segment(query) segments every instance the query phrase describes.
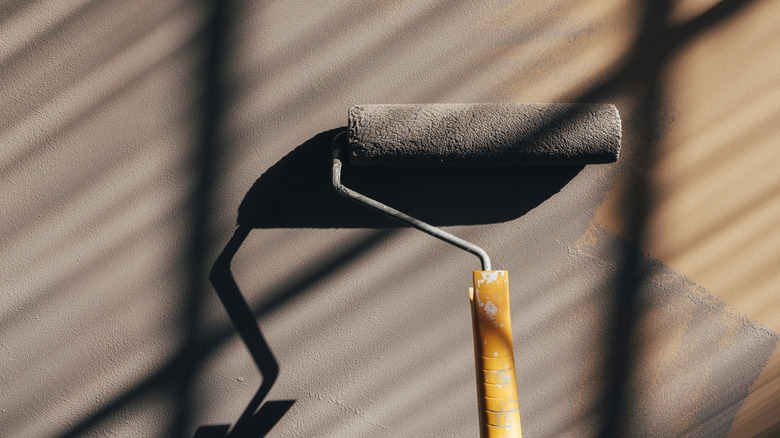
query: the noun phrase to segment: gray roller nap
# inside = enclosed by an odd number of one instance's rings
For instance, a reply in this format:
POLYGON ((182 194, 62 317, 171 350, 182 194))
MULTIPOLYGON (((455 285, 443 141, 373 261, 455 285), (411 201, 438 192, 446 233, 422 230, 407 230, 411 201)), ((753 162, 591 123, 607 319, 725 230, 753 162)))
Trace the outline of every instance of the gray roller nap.
POLYGON ((349 111, 348 129, 349 135, 347 157, 352 166, 439 167, 577 165, 613 162, 617 160, 621 138, 621 122, 616 106, 609 104, 429 104, 423 105, 384 104, 354 106, 349 111))

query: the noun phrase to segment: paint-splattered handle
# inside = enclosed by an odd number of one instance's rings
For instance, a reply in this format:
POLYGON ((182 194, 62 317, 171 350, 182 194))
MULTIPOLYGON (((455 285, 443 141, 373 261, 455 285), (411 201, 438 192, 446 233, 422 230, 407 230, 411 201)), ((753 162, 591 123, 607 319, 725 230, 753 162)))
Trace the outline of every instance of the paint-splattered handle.
POLYGON ((472 313, 480 423, 480 437, 485 438, 521 438, 521 430, 516 380, 514 366, 512 335, 510 316, 507 271, 474 271, 474 287, 469 289, 472 313))

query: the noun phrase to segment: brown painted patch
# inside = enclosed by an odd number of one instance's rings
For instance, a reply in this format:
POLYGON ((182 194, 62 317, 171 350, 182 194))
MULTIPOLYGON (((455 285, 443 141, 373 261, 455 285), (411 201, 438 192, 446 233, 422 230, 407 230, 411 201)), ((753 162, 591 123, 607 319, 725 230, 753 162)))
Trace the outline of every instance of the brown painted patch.
MULTIPOLYGON (((741 314, 775 331, 780 331, 777 293, 780 288, 780 272, 776 268, 780 262, 780 157, 780 128, 776 123, 780 110, 780 58, 772 55, 780 50, 780 36, 774 18, 780 14, 780 5, 775 2, 755 2, 719 25, 698 36, 676 54, 662 78, 667 112, 653 161, 633 160, 621 170, 615 186, 596 214, 596 221, 641 245, 643 250, 706 289, 741 314), (651 187, 652 206, 647 213, 645 232, 642 236, 632 236, 625 219, 628 211, 640 207, 631 205, 638 183, 651 187)), ((764 394, 750 399, 733 430, 733 436, 753 435, 777 427, 769 412, 780 410, 780 354, 775 354, 755 387, 764 394)), ((670 18, 670 25, 683 23, 711 7, 716 1, 691 1, 678 2, 670 18)))
MULTIPOLYGON (((728 309, 725 304, 685 277, 656 261, 647 258, 627 242, 604 228, 595 225, 569 249, 572 258, 594 266, 592 274, 603 278, 631 276, 631 281, 606 281, 574 315, 575 325, 589 332, 587 352, 583 359, 583 371, 579 379, 578 417, 597 414, 591 428, 602 431, 611 420, 617 424, 612 430, 626 436, 675 436, 684 431, 691 436, 724 436, 729 430, 722 427, 731 423, 754 380, 759 374, 777 342, 777 335, 728 309), (629 338, 625 348, 615 351, 616 330, 627 330, 629 338), (629 315, 613 315, 628 294, 632 297, 629 315), (625 367, 624 380, 616 379, 616 370, 625 367), (604 412, 605 407, 618 407, 618 412, 604 412)), ((562 267, 562 271, 573 272, 571 268, 562 267)))

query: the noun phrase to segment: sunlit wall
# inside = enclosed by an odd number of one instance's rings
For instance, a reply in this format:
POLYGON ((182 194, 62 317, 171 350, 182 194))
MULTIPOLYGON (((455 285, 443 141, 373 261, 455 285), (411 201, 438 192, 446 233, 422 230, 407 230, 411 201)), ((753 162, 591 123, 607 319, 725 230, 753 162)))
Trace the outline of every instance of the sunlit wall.
POLYGON ((451 177, 437 184, 437 173, 345 172, 345 179, 400 204, 488 250, 497 268, 509 270, 517 376, 523 428, 527 436, 771 436, 780 432, 780 355, 774 353, 780 329, 779 141, 780 87, 780 4, 772 1, 421 1, 405 0, 264 2, 43 0, 0 3, 0 435, 17 437, 102 436, 249 436, 475 436, 478 432, 470 318, 466 293, 476 258, 415 231, 401 228, 334 196, 329 186, 329 147, 356 103, 512 102, 611 102, 623 118, 623 148, 618 163, 573 169, 518 169, 517 173, 471 177, 472 188, 451 177), (471 200, 486 191, 502 193, 506 209, 488 212, 471 200))

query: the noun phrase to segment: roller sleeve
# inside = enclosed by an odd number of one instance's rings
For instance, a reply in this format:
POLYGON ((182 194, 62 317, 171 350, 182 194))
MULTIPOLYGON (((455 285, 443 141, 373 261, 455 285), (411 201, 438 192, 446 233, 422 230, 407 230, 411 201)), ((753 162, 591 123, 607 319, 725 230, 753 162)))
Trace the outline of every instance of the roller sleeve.
POLYGON ((621 122, 616 106, 609 104, 575 104, 508 103, 504 104, 427 104, 423 105, 395 104, 360 105, 350 108, 348 119, 348 139, 347 156, 350 164, 358 166, 432 167, 497 167, 551 165, 579 165, 613 162, 617 160, 621 139, 621 122))

